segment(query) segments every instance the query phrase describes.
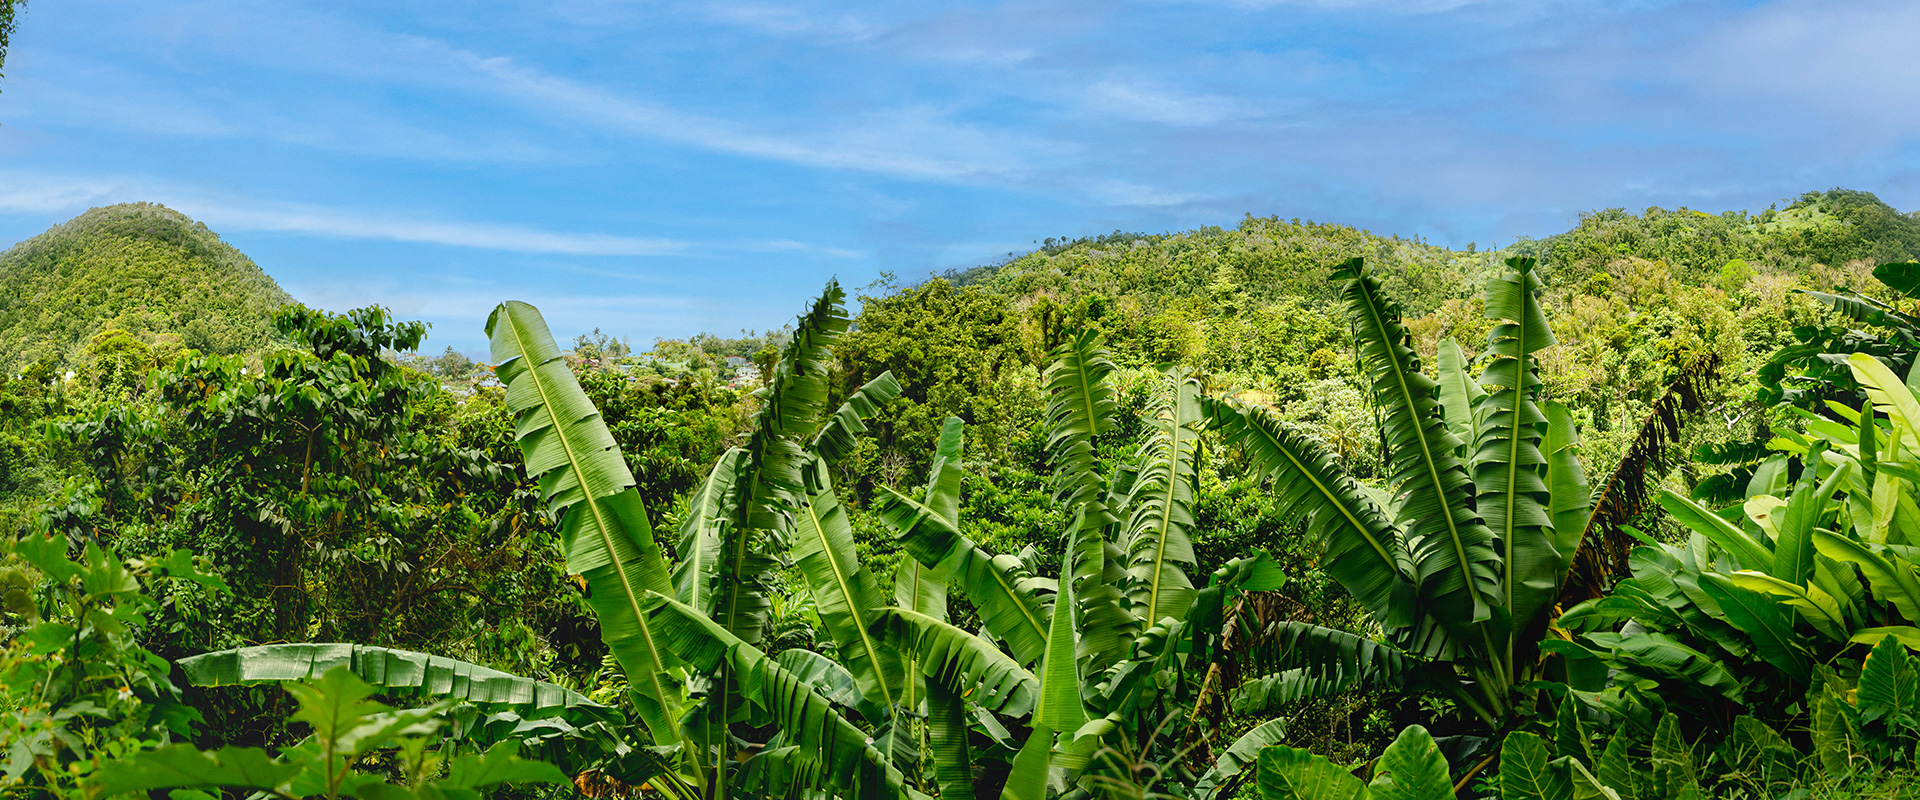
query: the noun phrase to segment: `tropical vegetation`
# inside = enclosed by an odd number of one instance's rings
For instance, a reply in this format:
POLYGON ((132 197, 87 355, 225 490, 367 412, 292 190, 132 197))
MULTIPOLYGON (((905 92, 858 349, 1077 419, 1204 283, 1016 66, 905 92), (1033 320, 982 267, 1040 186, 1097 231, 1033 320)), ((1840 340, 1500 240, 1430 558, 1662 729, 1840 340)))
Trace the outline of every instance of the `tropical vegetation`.
POLYGON ((12 530, 0 563, 0 794, 27 797, 783 797, 1600 798, 1909 796, 1920 732, 1920 346, 1920 221, 1839 189, 1758 214, 1598 211, 1562 236, 1459 252, 1328 224, 1249 218, 1238 229, 1048 242, 1031 254, 913 285, 882 281, 850 303, 834 282, 786 328, 634 345, 598 329, 563 346, 537 308, 507 301, 488 319, 489 355, 416 356, 428 330, 375 307, 337 315, 289 304, 260 270, 184 217, 156 206, 103 208, 0 256, 0 278, 21 296, 91 298, 0 318, 16 376, 0 384, 0 520, 12 530), (111 284, 123 261, 177 283, 111 284), (203 319, 159 299, 196 292, 213 304, 203 319))

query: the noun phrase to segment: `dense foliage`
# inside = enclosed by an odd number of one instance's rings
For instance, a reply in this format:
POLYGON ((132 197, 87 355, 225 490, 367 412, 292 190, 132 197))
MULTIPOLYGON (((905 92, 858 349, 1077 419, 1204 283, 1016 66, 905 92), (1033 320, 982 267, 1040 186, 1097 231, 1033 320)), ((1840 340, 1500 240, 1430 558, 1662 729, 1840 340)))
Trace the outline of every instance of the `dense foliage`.
POLYGON ((1915 353, 1920 224, 1863 193, 1833 190, 1757 214, 1603 210, 1554 238, 1459 252, 1334 225, 1248 217, 1238 228, 1054 242, 1024 257, 916 285, 876 284, 850 318, 837 285, 777 331, 657 342, 643 352, 600 330, 560 347, 533 307, 506 303, 490 320, 491 367, 456 352, 416 357, 425 329, 372 308, 336 315, 290 306, 260 271, 195 224, 156 206, 102 208, 8 252, 0 276, 18 295, 57 290, 62 313, 0 312, 19 377, 0 383, 0 520, 16 531, 0 565, 1 791, 22 796, 240 792, 331 797, 616 796, 1047 796, 1657 798, 1899 793, 1920 737, 1920 577, 1915 353))

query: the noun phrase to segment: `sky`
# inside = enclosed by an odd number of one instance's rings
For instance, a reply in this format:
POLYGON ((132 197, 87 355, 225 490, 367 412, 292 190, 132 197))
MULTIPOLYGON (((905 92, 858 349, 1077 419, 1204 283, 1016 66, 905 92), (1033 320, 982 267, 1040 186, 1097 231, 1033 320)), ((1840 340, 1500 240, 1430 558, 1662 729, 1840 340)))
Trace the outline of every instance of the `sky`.
POLYGON ((1761 209, 1804 192, 1841 186, 1873 192, 1898 209, 1920 206, 1920 3, 1385 0, 938 3, 624 2, 617 0, 328 2, 29 0, 0 78, 0 242, 20 241, 91 207, 126 201, 162 202, 206 223, 307 304, 338 311, 375 303, 433 324, 428 346, 485 354, 484 318, 506 298, 536 303, 562 338, 597 327, 644 348, 655 338, 776 327, 791 320, 831 277, 857 292, 888 272, 909 283, 941 270, 996 261, 1048 238, 1235 225, 1247 214, 1337 222, 1462 248, 1554 234, 1597 208, 1761 209))

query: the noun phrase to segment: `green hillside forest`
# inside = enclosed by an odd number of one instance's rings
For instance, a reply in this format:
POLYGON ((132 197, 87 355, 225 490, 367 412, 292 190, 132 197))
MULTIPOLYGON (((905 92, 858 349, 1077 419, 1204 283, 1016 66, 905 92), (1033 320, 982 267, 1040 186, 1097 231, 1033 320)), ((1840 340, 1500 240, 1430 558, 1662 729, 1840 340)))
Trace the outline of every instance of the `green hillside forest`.
POLYGON ((374 307, 336 313, 302 307, 207 227, 151 203, 98 208, 0 255, 0 600, 0 797, 755 798, 1338 800, 1632 800, 1920 797, 1920 217, 1839 188, 1754 211, 1596 210, 1559 235, 1457 250, 1334 224, 1249 216, 1233 228, 1048 240, 1033 252, 912 283, 890 276, 852 294, 833 281, 765 332, 634 343, 610 330, 559 342, 537 308, 504 297, 487 322, 488 357, 418 352, 427 328, 374 307))

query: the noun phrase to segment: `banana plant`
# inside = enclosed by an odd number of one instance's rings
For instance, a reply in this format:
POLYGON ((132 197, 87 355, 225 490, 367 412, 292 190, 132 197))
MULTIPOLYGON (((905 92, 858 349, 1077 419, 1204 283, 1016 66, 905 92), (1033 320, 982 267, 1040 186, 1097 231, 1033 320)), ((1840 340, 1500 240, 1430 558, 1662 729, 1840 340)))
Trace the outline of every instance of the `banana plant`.
MULTIPOLYGON (((1218 644, 1223 615, 1245 593, 1278 588, 1285 576, 1262 554, 1228 563, 1196 590, 1186 572, 1192 565, 1194 468, 1203 426, 1200 382, 1185 371, 1171 371, 1157 384, 1146 418, 1146 433, 1123 468, 1109 475, 1100 470, 1100 437, 1115 428, 1117 411, 1109 378, 1114 366, 1097 335, 1073 333, 1056 350, 1045 378, 1049 391, 1049 452, 1054 471, 1054 491, 1070 522, 1060 534, 1061 572, 1055 580, 1035 575, 1018 555, 991 554, 964 535, 953 505, 885 489, 876 507, 918 569, 939 570, 978 610, 982 628, 974 633, 902 604, 887 612, 891 633, 925 680, 934 767, 941 797, 976 797, 975 773, 1005 775, 1002 797, 1034 799, 1138 779, 1131 763, 1158 764, 1157 786, 1200 786, 1209 797, 1228 787, 1250 764, 1253 753, 1282 734, 1282 725, 1260 725, 1202 768, 1188 766, 1177 754, 1215 736, 1201 712, 1223 654, 1218 644), (994 720, 992 752, 975 752, 968 720, 994 720)), ((928 492, 944 483, 947 455, 938 455, 928 492)))
POLYGON ((1920 372, 1903 381, 1879 359, 1858 352, 1843 359, 1869 402, 1856 408, 1829 400, 1826 416, 1793 408, 1806 432, 1782 430, 1769 446, 1779 454, 1756 470, 1742 503, 1719 511, 1672 492, 1663 493, 1660 503, 1690 534, 1683 545, 1650 543, 1634 549, 1633 578, 1619 583, 1614 594, 1570 608, 1560 624, 1582 637, 1552 645, 1570 658, 1590 661, 1636 680, 1654 680, 1670 693, 1701 695, 1777 710, 1815 682, 1819 666, 1858 646, 1875 645, 1889 636, 1920 649, 1920 572, 1911 543, 1920 540, 1920 511, 1912 500, 1920 481, 1920 401, 1913 384, 1920 372), (1797 463, 1799 479, 1787 479, 1797 463))
POLYGON ((723 454, 694 496, 680 531, 678 564, 670 566, 653 536, 632 475, 604 423, 566 365, 540 313, 530 305, 511 301, 494 310, 487 327, 529 477, 537 481, 558 521, 568 571, 579 576, 605 642, 627 677, 636 724, 558 687, 436 657, 353 645, 286 645, 210 654, 191 664, 203 683, 294 681, 336 664, 383 688, 467 702, 489 714, 472 727, 483 735, 554 739, 583 753, 599 749, 594 772, 618 785, 646 785, 674 798, 785 794, 795 788, 835 789, 846 798, 910 794, 888 748, 870 747, 871 727, 892 720, 903 673, 895 652, 880 647, 869 632, 880 599, 873 579, 854 559, 851 530, 829 483, 830 467, 865 429, 863 419, 900 392, 897 382, 883 373, 827 413, 829 349, 849 326, 839 286, 833 284, 807 311, 769 379, 744 444, 723 454), (787 568, 798 569, 844 659, 837 663, 803 650, 769 656, 758 649, 772 590, 787 568), (773 738, 746 742, 735 731, 770 728, 773 738))
POLYGON ((1506 729, 1522 708, 1520 688, 1560 667, 1539 655, 1557 595, 1592 520, 1591 490, 1578 459, 1578 440, 1571 417, 1560 405, 1541 401, 1536 355, 1556 342, 1536 297, 1540 287, 1532 259, 1516 258, 1486 285, 1486 316, 1494 322, 1485 352, 1470 360, 1454 342, 1442 342, 1438 379, 1424 374, 1398 310, 1359 258, 1334 269, 1388 448, 1388 480, 1384 494, 1363 486, 1344 473, 1324 447, 1264 409, 1232 401, 1202 400, 1207 417, 1272 482, 1281 505, 1304 520, 1324 546, 1323 567, 1366 608, 1385 633, 1386 644, 1331 629, 1296 624, 1273 632, 1283 646, 1268 666, 1285 669, 1241 687, 1240 707, 1252 710, 1375 684, 1438 690, 1458 701, 1490 729, 1506 729), (1466 373, 1472 360, 1485 363, 1476 379, 1466 373))

